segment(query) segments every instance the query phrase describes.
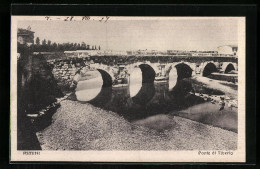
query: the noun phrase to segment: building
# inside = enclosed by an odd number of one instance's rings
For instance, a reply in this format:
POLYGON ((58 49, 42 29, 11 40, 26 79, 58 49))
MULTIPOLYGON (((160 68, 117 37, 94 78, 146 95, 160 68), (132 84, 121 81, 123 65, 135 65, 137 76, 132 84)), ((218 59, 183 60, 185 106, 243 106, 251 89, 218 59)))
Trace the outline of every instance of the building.
POLYGON ((121 51, 105 50, 76 50, 74 51, 64 51, 64 53, 66 57, 83 58, 93 56, 114 56, 112 55, 119 56, 126 56, 127 54, 127 52, 125 51, 121 51))
POLYGON ((130 51, 126 51, 126 55, 128 55, 133 56, 138 54, 137 51, 132 50, 130 51))
POLYGON ((34 43, 34 33, 36 32, 31 31, 31 27, 30 26, 26 29, 18 28, 17 37, 17 42, 20 44, 27 44, 29 45, 34 43))
POLYGON ((159 54, 159 51, 155 50, 147 50, 146 53, 148 55, 155 55, 159 54))
POLYGON ((126 51, 127 55, 133 55, 133 51, 126 51))
POLYGON ((64 51, 64 54, 67 56, 65 57, 77 58, 81 58, 88 57, 92 54, 91 53, 90 51, 92 50, 78 50, 74 51, 64 51))
POLYGON ((73 57, 77 57, 76 51, 64 51, 65 56, 68 57, 72 58, 73 57))
POLYGON ((137 50, 136 53, 138 55, 146 55, 147 50, 137 50))
POLYGON ((91 56, 94 56, 102 54, 101 51, 97 50, 77 50, 75 51, 64 51, 64 53, 66 57, 77 58, 83 58, 91 56))
POLYGON ((166 53, 168 55, 181 56, 191 55, 190 54, 190 52, 189 51, 179 50, 167 50, 166 53))
POLYGON ((127 53, 126 51, 112 51, 112 55, 124 56, 128 54, 127 53))
POLYGON ((215 56, 218 55, 214 52, 206 52, 208 53, 204 52, 193 52, 195 53, 191 53, 191 56, 206 57, 215 56))
POLYGON ((219 46, 218 49, 218 54, 221 55, 237 55, 238 47, 237 45, 222 45, 224 46, 219 46))
POLYGON ((147 50, 135 50, 122 52, 119 54, 124 55, 156 55, 160 54, 159 51, 155 50, 149 50, 145 49, 147 50))

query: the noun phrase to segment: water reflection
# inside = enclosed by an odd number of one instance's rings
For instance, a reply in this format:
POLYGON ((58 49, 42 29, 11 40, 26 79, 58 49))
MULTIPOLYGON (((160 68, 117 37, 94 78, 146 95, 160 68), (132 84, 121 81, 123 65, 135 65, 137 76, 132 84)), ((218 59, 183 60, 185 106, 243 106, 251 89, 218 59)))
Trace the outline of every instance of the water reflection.
POLYGON ((192 84, 188 81, 182 80, 178 80, 176 84, 172 90, 168 92, 172 95, 170 96, 172 96, 176 98, 176 97, 180 98, 185 97, 185 93, 186 94, 193 91, 192 84))
POLYGON ((87 102, 97 107, 107 110, 115 112, 122 116, 127 120, 135 124, 150 128, 160 132, 169 129, 174 126, 173 116, 175 115, 191 119, 197 121, 237 132, 237 110, 224 108, 224 110, 219 110, 220 105, 207 102, 202 98, 193 94, 194 91, 191 82, 186 79, 178 80, 172 90, 169 92, 169 83, 165 82, 155 83, 143 83, 137 77, 130 79, 130 85, 123 87, 102 87, 102 83, 96 80, 97 84, 93 84, 94 79, 92 80, 87 80, 79 83, 75 94, 77 99, 82 102, 87 102), (93 88, 94 85, 97 88, 93 88))
MULTIPOLYGON (((127 120, 135 124, 147 127, 160 131, 171 128, 174 124, 172 119, 174 115, 180 116, 204 123, 209 124, 234 131, 236 132, 237 124, 237 118, 236 114, 237 110, 227 110, 225 107, 223 111, 219 111, 220 105, 207 102, 201 97, 195 95, 193 87, 191 83, 188 79, 177 80, 172 90, 169 90, 169 82, 149 83, 142 83, 141 77, 133 76, 130 79, 130 85, 122 87, 106 87, 102 86, 102 79, 91 79, 80 82, 75 93, 77 100, 83 102, 87 102, 97 107, 107 110, 115 112, 122 116, 127 120), (203 106, 205 103, 207 106, 203 106)), ((137 69, 136 75, 140 69, 137 69)))
POLYGON ((130 96, 132 97, 136 96, 141 89, 142 85, 142 73, 141 69, 137 68, 135 68, 131 74, 130 76, 129 87, 130 96))
POLYGON ((93 99, 89 101, 89 103, 95 105, 93 106, 102 107, 105 105, 111 100, 112 94, 112 87, 102 87, 102 88, 99 94, 93 99))
MULTIPOLYGON (((95 106, 100 107, 104 105, 111 100, 112 94, 112 87, 106 87, 102 86, 102 82, 100 84, 100 79, 99 78, 95 78, 93 79, 87 80, 80 82, 79 83, 75 93, 76 97, 77 100, 83 103, 86 102, 87 102, 94 105, 95 106), (97 81, 97 83, 93 83, 95 82, 96 79, 97 81)), ((101 80, 102 81, 102 78, 101 80)))
POLYGON ((169 90, 171 91, 173 89, 177 82, 178 74, 177 76, 177 71, 176 67, 172 67, 172 68, 169 74, 169 90))
POLYGON ((92 84, 92 81, 92 80, 87 80, 80 83, 75 94, 77 99, 82 102, 87 102, 92 104, 98 107, 115 112, 125 117, 128 121, 133 121, 144 118, 150 116, 160 114, 167 114, 172 111, 180 110, 188 106, 200 103, 204 101, 202 98, 192 95, 189 93, 191 90, 191 85, 187 82, 180 80, 176 83, 176 85, 172 91, 168 90, 168 82, 154 83, 143 83, 138 76, 133 76, 130 80, 129 86, 121 87, 103 87, 98 81, 99 85, 92 84), (87 87, 91 85, 100 87, 94 88, 87 87), (89 82, 90 81, 91 83, 85 86, 83 85, 89 82))
POLYGON ((146 83, 142 84, 141 88, 137 94, 133 97, 132 98, 133 102, 137 104, 143 105, 146 104, 154 97, 155 93, 155 88, 154 83, 146 83))
POLYGON ((143 74, 144 74, 141 70, 140 68, 135 68, 131 74, 130 78, 129 87, 130 97, 132 97, 132 101, 136 104, 142 105, 146 104, 154 97, 155 93, 155 87, 153 82, 146 83, 142 80, 144 79, 143 74))
POLYGON ((102 89, 103 81, 101 76, 99 76, 95 78, 82 81, 79 81, 77 86, 75 94, 76 94, 77 100, 82 101, 89 101, 93 99, 98 96, 102 89))
POLYGON ((90 101, 94 99, 101 91, 102 87, 100 88, 87 89, 78 91, 76 91, 75 95, 76 93, 77 100, 82 101, 90 101))

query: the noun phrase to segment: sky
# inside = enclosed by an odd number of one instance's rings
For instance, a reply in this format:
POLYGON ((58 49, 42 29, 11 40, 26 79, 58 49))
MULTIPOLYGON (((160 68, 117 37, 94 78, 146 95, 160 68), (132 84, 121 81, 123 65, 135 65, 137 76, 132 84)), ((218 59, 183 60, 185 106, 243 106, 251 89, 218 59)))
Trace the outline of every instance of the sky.
POLYGON ((120 20, 112 19, 105 22, 100 22, 96 20, 81 21, 81 20, 74 21, 52 20, 23 20, 18 22, 18 28, 26 28, 30 26, 31 30, 35 32, 35 40, 37 36, 41 39, 51 40, 51 42, 62 43, 70 42, 71 43, 79 43, 84 42, 90 45, 100 45, 102 50, 115 50, 119 51, 132 50, 182 50, 217 50, 217 47, 223 45, 236 45, 238 42, 238 20, 234 18, 219 18, 219 19, 207 17, 208 18, 182 18, 178 17, 169 19, 160 19, 160 17, 156 17, 147 19, 134 17, 134 18, 120 20))

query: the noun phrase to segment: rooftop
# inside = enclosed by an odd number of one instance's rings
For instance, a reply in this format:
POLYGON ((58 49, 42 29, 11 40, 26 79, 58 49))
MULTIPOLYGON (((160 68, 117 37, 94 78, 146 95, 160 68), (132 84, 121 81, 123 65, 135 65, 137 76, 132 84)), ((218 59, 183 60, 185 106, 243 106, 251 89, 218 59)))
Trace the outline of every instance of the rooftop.
POLYGON ((36 33, 32 31, 27 29, 18 28, 18 33, 17 31, 18 35, 28 35, 34 33, 36 33))

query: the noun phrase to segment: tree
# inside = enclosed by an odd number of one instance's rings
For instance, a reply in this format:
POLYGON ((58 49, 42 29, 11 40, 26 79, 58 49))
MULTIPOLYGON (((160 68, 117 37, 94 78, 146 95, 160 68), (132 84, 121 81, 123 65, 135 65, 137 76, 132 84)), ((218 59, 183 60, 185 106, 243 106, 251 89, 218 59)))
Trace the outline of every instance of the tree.
POLYGON ((75 44, 71 43, 69 45, 69 50, 74 50, 74 45, 75 44))
POLYGON ((54 42, 52 45, 52 49, 55 51, 57 51, 57 49, 58 45, 54 42))
POLYGON ((87 45, 87 50, 90 50, 90 45, 87 45))
POLYGON ((77 43, 74 43, 73 48, 73 50, 77 50, 77 43))
POLYGON ((42 42, 42 45, 46 45, 46 41, 45 38, 42 42))
POLYGON ((94 50, 94 46, 92 46, 92 50, 94 50))
POLYGON ((77 50, 80 50, 80 43, 78 43, 77 46, 77 50))
POLYGON ((49 39, 48 41, 48 45, 50 48, 51 44, 51 41, 49 39))
POLYGON ((57 46, 58 51, 63 51, 64 49, 64 48, 63 44, 59 44, 58 42, 58 48, 57 46))
POLYGON ((97 49, 96 46, 96 44, 94 48, 96 50, 97 49))
POLYGON ((87 43, 83 42, 81 44, 81 49, 84 50, 86 49, 86 44, 87 43))
POLYGON ((64 50, 69 50, 69 43, 63 43, 64 50))
POLYGON ((100 45, 99 45, 98 49, 101 50, 100 45))
POLYGON ((38 36, 36 39, 36 45, 40 45, 40 40, 38 36))

